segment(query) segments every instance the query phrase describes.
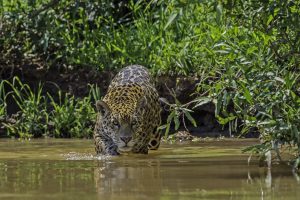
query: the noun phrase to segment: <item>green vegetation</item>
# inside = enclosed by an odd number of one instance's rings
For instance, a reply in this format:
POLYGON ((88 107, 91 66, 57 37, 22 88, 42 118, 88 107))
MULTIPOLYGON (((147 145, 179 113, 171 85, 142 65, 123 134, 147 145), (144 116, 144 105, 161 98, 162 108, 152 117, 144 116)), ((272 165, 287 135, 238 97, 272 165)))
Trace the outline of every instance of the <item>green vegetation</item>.
POLYGON ((42 88, 40 84, 37 91, 32 91, 30 87, 26 84, 23 84, 18 78, 14 78, 12 83, 8 82, 3 82, 8 84, 12 88, 12 92, 11 94, 18 107, 21 111, 15 115, 16 118, 13 124, 5 123, 3 124, 7 129, 9 135, 18 135, 21 137, 26 138, 34 136, 37 137, 43 135, 47 130, 47 124, 48 120, 46 108, 47 106, 45 96, 41 96, 42 88))
MULTIPOLYGON (((167 116, 166 124, 162 125, 157 129, 166 131, 164 133, 165 139, 167 139, 169 134, 172 123, 174 123, 174 130, 176 131, 179 129, 181 121, 186 130, 188 130, 186 124, 186 117, 190 123, 195 127, 197 127, 197 123, 195 119, 194 119, 191 114, 193 111, 188 107, 193 103, 196 101, 189 102, 185 104, 182 104, 176 97, 174 90, 169 90, 170 93, 174 99, 175 104, 174 102, 173 104, 168 102, 165 98, 160 98, 161 105, 162 103, 163 105, 165 110, 168 109, 169 113, 168 118, 167 116), (165 107, 167 106, 168 108, 165 107)), ((199 100, 200 99, 195 100, 198 102, 199 100)))
POLYGON ((1 81, 0 84, 0 121, 4 119, 7 113, 6 112, 6 94, 4 88, 4 82, 1 81))
MULTIPOLYGON (((119 69, 129 64, 136 63, 148 66, 156 76, 161 74, 195 76, 199 78, 194 101, 181 105, 177 102, 170 107, 177 111, 171 112, 167 125, 163 126, 167 131, 172 121, 178 128, 179 116, 186 116, 193 124, 193 118, 189 116, 190 110, 209 101, 215 103, 217 119, 220 123, 229 127, 230 131, 242 134, 251 131, 259 132, 265 142, 248 150, 262 154, 271 149, 277 149, 279 143, 291 145, 298 163, 300 163, 300 77, 299 69, 300 56, 300 0, 277 0, 255 1, 251 0, 205 1, 166 0, 150 1, 101 1, 101 3, 92 1, 56 0, 40 1, 1 0, 0 5, 0 63, 4 65, 17 65, 36 61, 49 68, 95 68, 100 71, 119 69)), ((60 94, 58 105, 50 96, 41 96, 39 92, 34 93, 19 83, 18 89, 13 91, 14 98, 22 112, 23 117, 27 125, 16 125, 9 129, 11 134, 42 130, 33 134, 34 136, 44 134, 46 130, 45 124, 52 122, 55 126, 53 133, 46 133, 55 136, 81 136, 91 119, 86 113, 94 111, 89 107, 92 96, 100 96, 95 93, 82 100, 78 100, 71 96, 60 94), (49 99, 54 110, 50 114, 46 103, 49 99), (69 115, 68 111, 74 110, 79 113, 69 115), (30 109, 26 105, 30 105, 30 109)), ((2 81, 0 87, 0 105, 5 105, 5 96, 2 81)), ((5 115, 5 106, 1 106, 0 117, 5 115)))
POLYGON ((92 136, 94 122, 96 118, 96 115, 91 103, 91 95, 79 100, 72 96, 66 95, 63 99, 60 91, 59 93, 59 103, 56 103, 53 99, 48 93, 48 95, 51 100, 51 104, 53 109, 49 116, 52 123, 54 136, 57 137, 75 137, 80 138, 85 137, 87 138, 92 136))
MULTIPOLYGON (((28 85, 21 82, 19 78, 15 77, 12 82, 2 80, 1 85, 5 86, 5 85, 9 86, 12 90, 10 93, 6 94, 6 97, 12 97, 17 106, 20 111, 10 117, 12 118, 3 124, 7 131, 8 135, 17 137, 26 138, 46 136, 65 137, 90 138, 92 135, 92 131, 95 118, 96 118, 91 99, 92 95, 89 96, 82 99, 77 99, 73 96, 66 95, 62 96, 61 91, 57 96, 59 97, 58 104, 50 94, 44 95, 42 94, 43 90, 43 86, 39 85, 37 91, 33 91, 28 85)), ((96 89, 92 86, 91 86, 92 90, 96 89)))

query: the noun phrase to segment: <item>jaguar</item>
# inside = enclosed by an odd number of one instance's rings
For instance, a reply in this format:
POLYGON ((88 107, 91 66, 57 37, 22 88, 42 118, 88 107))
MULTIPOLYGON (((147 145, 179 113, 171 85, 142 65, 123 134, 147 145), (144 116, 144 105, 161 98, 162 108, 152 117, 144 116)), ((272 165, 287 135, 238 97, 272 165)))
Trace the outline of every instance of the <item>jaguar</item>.
POLYGON ((139 65, 132 65, 124 68, 114 77, 109 86, 106 94, 103 99, 96 102, 97 116, 94 133, 95 150, 97 154, 108 155, 118 155, 124 153, 134 153, 147 154, 149 150, 157 150, 160 144, 161 134, 158 128, 161 122, 161 108, 158 93, 154 86, 154 82, 148 69, 139 65))

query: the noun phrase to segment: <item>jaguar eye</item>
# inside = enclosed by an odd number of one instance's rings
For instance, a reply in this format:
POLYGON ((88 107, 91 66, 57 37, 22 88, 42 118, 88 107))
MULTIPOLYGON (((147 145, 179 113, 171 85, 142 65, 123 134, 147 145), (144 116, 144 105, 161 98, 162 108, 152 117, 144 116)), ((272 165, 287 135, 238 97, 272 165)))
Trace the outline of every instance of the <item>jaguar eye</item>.
POLYGON ((113 120, 113 125, 118 126, 119 126, 119 124, 117 120, 113 120))
POLYGON ((136 119, 135 121, 134 119, 131 123, 131 125, 136 125, 137 123, 136 119))

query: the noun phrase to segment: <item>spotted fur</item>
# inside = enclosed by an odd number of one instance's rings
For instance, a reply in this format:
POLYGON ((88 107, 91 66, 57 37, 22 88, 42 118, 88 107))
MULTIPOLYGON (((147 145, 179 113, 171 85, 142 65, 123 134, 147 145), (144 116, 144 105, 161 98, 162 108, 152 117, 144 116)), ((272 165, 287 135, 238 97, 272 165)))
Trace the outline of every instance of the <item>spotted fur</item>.
POLYGON ((157 92, 153 85, 150 74, 145 67, 137 65, 132 65, 121 70, 114 78, 110 84, 108 91, 104 98, 96 103, 98 114, 94 131, 95 149, 97 154, 102 154, 117 155, 123 152, 130 152, 147 154, 149 149, 155 149, 159 148, 161 135, 157 128, 160 124, 161 120, 160 113, 161 110, 159 102, 159 97, 157 92))

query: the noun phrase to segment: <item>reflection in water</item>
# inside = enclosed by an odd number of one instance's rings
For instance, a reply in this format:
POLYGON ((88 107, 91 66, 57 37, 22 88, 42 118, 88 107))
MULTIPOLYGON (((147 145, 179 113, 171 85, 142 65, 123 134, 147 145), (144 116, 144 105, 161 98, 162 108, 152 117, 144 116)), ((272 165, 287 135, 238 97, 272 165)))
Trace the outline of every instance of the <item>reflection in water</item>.
POLYGON ((151 198, 158 199, 161 195, 161 189, 162 187, 160 174, 160 164, 158 160, 154 161, 146 162, 130 162, 126 161, 118 162, 98 162, 98 167, 94 170, 95 179, 95 184, 99 197, 104 197, 112 199, 116 199, 128 197, 130 200, 134 195, 134 199, 144 199, 151 198))
POLYGON ((299 174, 296 173, 298 172, 293 171, 293 174, 298 183, 300 184, 300 178, 299 174))
POLYGON ((248 171, 248 179, 247 184, 242 187, 244 187, 251 192, 252 191, 260 191, 260 199, 298 199, 300 194, 300 189, 299 191, 300 184, 295 176, 293 177, 293 171, 288 171, 286 167, 282 166, 276 166, 272 168, 259 168, 259 175, 252 169, 253 177, 251 177, 251 170, 248 171))
POLYGON ((292 176, 291 172, 287 172, 285 168, 275 168, 275 175, 273 179, 271 170, 266 168, 258 168, 254 166, 248 168, 241 162, 236 161, 230 162, 221 162, 213 160, 207 161, 198 161, 194 160, 188 161, 175 161, 158 160, 147 162, 135 163, 128 161, 99 163, 99 167, 95 169, 95 184, 99 197, 103 197, 111 199, 158 199, 162 198, 173 199, 187 199, 194 198, 217 199, 296 199, 300 195, 299 186, 292 176))
POLYGON ((118 157, 94 157, 93 152, 93 146, 86 142, 79 141, 80 145, 73 141, 60 143, 57 147, 54 141, 46 145, 34 144, 34 148, 39 147, 39 152, 32 151, 32 145, 18 147, 19 143, 9 146, 16 148, 14 157, 5 157, 10 150, 0 140, 0 199, 101 199, 124 199, 128 200, 135 199, 235 199, 298 199, 300 192, 299 188, 300 184, 298 175, 294 175, 284 166, 279 165, 272 168, 272 172, 266 168, 258 168, 256 164, 247 166, 247 156, 239 155, 237 149, 232 151, 234 144, 226 149, 213 144, 197 146, 186 145, 181 146, 173 145, 169 146, 163 145, 161 149, 148 155, 129 155, 118 157), (55 150, 61 145, 65 146, 62 151, 55 150), (41 155, 50 155, 46 159, 42 159, 41 155), (20 152, 21 156, 16 152, 20 152))
POLYGON ((93 170, 84 163, 60 161, 29 161, 0 161, 0 197, 10 196, 15 197, 22 195, 30 197, 35 196, 55 197, 64 196, 71 192, 79 189, 86 192, 94 192, 93 184, 93 170))

